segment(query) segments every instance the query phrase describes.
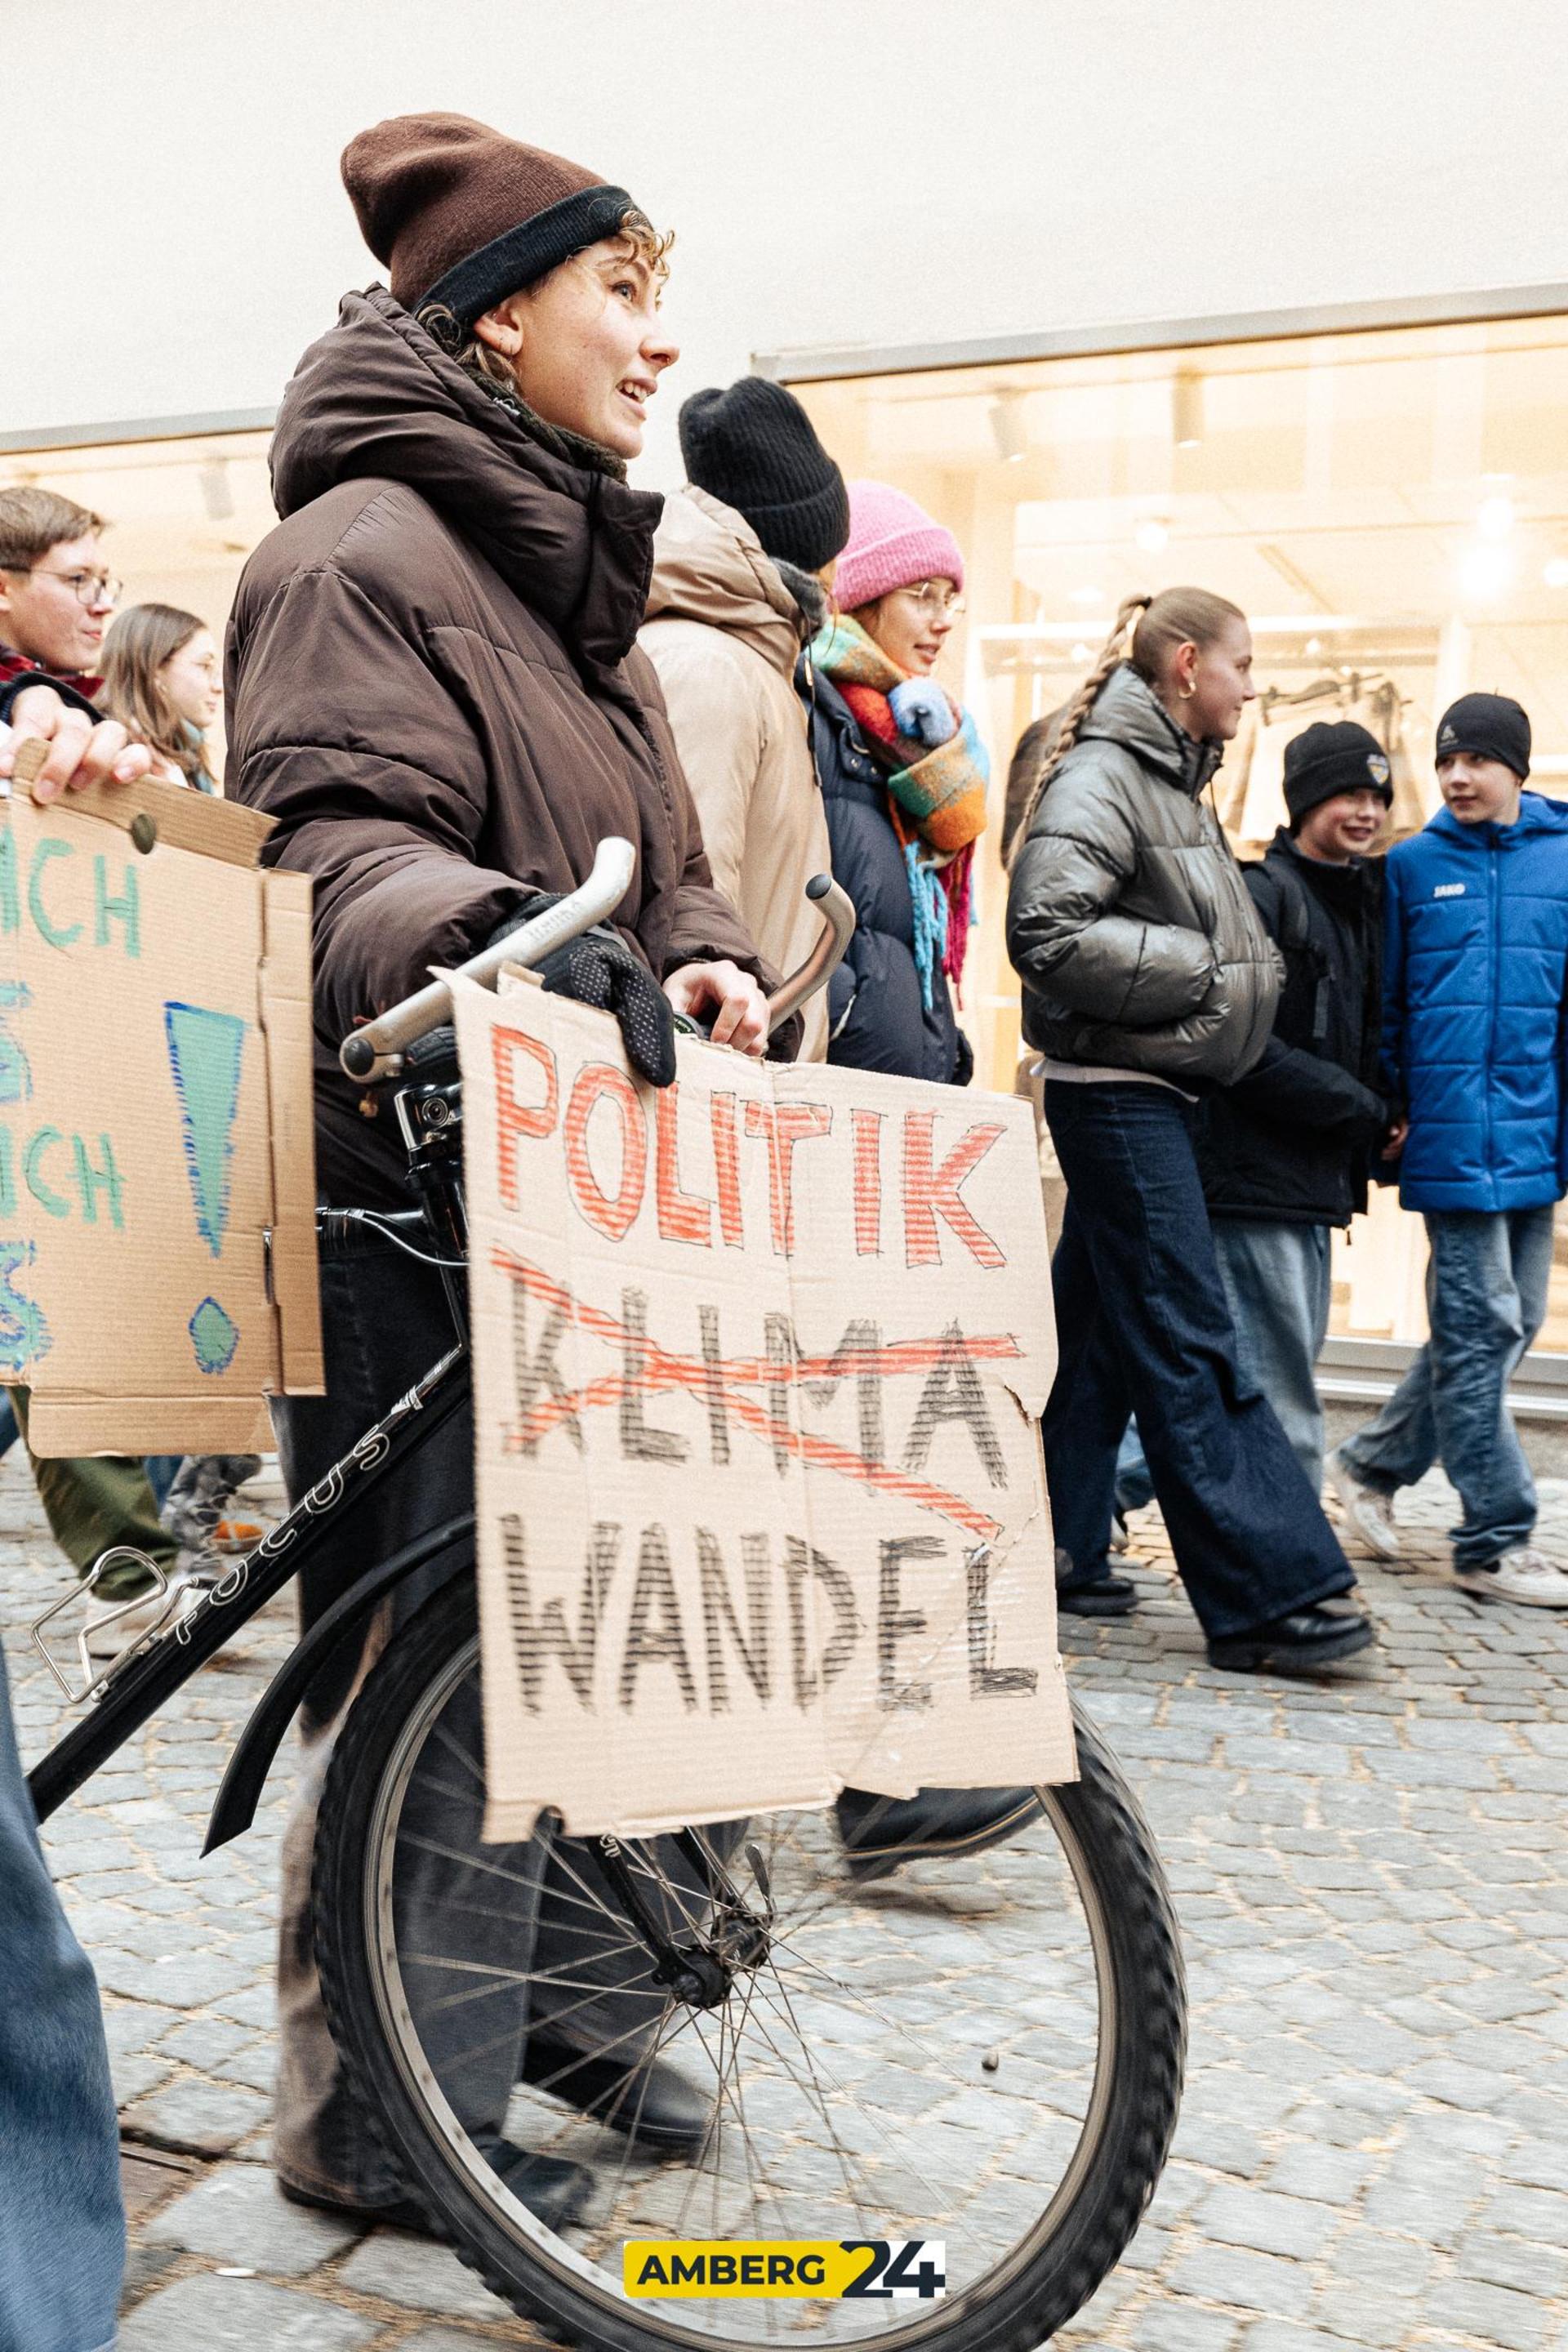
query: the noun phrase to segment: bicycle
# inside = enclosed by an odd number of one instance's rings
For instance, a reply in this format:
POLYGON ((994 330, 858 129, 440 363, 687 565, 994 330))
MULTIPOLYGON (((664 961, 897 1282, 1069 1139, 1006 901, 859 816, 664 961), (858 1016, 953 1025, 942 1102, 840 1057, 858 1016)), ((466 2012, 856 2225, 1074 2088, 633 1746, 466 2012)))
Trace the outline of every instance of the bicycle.
MULTIPOLYGON (((874 1884, 854 1876, 826 1814, 783 1814, 642 1842, 541 1835, 525 1846, 484 1845, 472 1514, 433 1528, 361 1575, 297 1645, 256 1707, 222 1778, 204 1851, 244 1833, 289 1721, 323 1660, 414 1570, 455 1551, 458 1568, 394 1636, 356 1696, 333 1752, 318 1822, 313 1886, 317 1954, 329 2024, 352 2084, 426 2219, 517 2312, 562 2339, 603 2352, 739 2352, 783 2335, 963 2352, 1025 2352, 1067 2323, 1121 2256, 1158 2179, 1174 2127, 1185 2046, 1184 1985, 1173 1908, 1150 1831, 1110 1753, 1075 1701, 1079 1780, 1037 1791, 1037 1811, 1001 1844, 960 1857, 912 1862, 874 1884), (822 2243, 869 2258, 841 2294, 804 2292, 795 2299, 633 2300, 620 2268, 627 2240, 822 2243), (681 2061, 712 2101, 700 2147, 656 2146, 624 2101, 570 2102, 572 2064, 531 2063, 535 2041, 594 2012, 623 2026, 596 2056, 681 2061), (507 2183, 500 2148, 569 2158, 585 2169, 589 2192, 575 2219, 549 2230, 507 2183), (502 2067, 502 2114, 475 2090, 502 2067)), ((402 1212, 320 1211, 325 1250, 369 1227, 440 1267, 454 1325, 451 1346, 261 1541, 181 1613, 171 1594, 163 1621, 96 1674, 82 1641, 77 1689, 44 1639, 62 1602, 38 1619, 34 1638, 68 1697, 93 1705, 30 1775, 38 1818, 46 1819, 342 1530, 362 1497, 426 1446, 467 1400, 460 1082, 443 1065, 450 995, 436 982, 343 1043, 342 1066, 363 1083, 391 1080, 416 1206, 402 1212)), ((588 928, 619 903, 630 873, 627 845, 605 843, 588 884, 464 968, 484 982, 588 928)), ((827 917, 819 948, 769 1006, 773 1026, 828 976, 853 926, 843 897, 822 877, 810 887, 827 917)))

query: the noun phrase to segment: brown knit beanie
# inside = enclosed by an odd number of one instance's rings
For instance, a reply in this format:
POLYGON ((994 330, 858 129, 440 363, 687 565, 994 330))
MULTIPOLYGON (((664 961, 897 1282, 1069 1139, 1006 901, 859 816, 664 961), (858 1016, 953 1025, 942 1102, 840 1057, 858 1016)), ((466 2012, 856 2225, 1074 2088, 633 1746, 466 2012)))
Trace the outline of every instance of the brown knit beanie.
POLYGON ((387 119, 353 140, 342 157, 342 175, 367 245, 388 270, 394 299, 409 310, 437 303, 465 328, 509 295, 535 281, 573 255, 617 232, 634 203, 627 194, 579 165, 454 113, 430 112, 387 119))

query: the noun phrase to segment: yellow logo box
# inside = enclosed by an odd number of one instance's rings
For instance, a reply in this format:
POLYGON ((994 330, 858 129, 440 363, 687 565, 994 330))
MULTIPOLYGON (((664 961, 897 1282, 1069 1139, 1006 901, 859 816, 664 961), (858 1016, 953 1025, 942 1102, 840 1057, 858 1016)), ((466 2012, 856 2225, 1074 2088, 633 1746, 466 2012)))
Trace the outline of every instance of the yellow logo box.
POLYGON ((945 2293, 945 2244, 940 2241, 626 2241, 623 2254, 623 2289, 630 2298, 737 2299, 932 2299, 945 2293))

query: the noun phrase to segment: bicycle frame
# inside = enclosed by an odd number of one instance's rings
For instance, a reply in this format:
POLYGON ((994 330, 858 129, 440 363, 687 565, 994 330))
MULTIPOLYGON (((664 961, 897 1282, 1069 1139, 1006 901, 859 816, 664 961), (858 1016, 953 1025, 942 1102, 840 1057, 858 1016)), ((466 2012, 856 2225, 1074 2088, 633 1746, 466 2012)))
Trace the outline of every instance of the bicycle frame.
MULTIPOLYGON (((89 1717, 68 1732, 30 1772, 29 1785, 37 1819, 47 1819, 313 1557, 337 1538, 362 1499, 425 1446, 468 1400, 466 1342, 454 1347, 307 1493, 279 1525, 152 1646, 115 1669, 89 1717)), ((232 1759, 216 1802, 205 1852, 248 1826, 267 1766, 321 1656, 343 1633, 367 1615, 378 1599, 413 1570, 473 1537, 472 1513, 448 1521, 361 1577, 297 1646, 254 1712, 232 1759), (277 1726, 241 1819, 230 1786, 258 1726, 277 1726), (279 1703, 285 1689, 293 1694, 279 1720, 279 1703)))
MULTIPOLYGON (((189 1612, 110 1670, 89 1715, 64 1736, 29 1773, 29 1787, 37 1819, 47 1820, 313 1557, 341 1536, 344 1521, 385 1478, 420 1453, 468 1399, 467 1297, 458 1271, 466 1257, 467 1229, 462 1191, 460 1085, 436 1079, 400 1087, 394 1101, 418 1210, 395 1218, 357 1211, 322 1211, 323 1229, 388 1230, 400 1220, 416 1222, 426 1247, 412 1253, 440 1267, 457 1342, 189 1612)), ((447 1520, 362 1575, 300 1641, 258 1702, 231 1757, 214 1805, 204 1853, 249 1828, 272 1759, 316 1670, 338 1641, 362 1624, 380 1600, 416 1570, 474 1538, 472 1512, 447 1520)), ((583 888, 464 967, 466 976, 493 982, 503 962, 529 963, 607 914, 623 896, 632 870, 630 845, 606 840, 583 888)), ((451 1017, 450 992, 436 982, 344 1043, 343 1067, 363 1079, 407 1070, 418 1043, 451 1017)), ((843 954, 855 923, 848 899, 826 877, 816 877, 806 892, 824 916, 823 933, 812 953, 769 1003, 771 1029, 826 981, 843 954)))

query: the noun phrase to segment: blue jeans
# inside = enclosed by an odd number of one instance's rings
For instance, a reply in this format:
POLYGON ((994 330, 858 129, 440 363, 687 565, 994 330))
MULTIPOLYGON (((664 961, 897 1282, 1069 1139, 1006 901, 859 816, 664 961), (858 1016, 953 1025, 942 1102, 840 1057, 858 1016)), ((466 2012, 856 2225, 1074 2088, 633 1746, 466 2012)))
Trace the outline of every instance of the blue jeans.
POLYGON ((1117 1515, 1124 1520, 1132 1513, 1147 1506, 1153 1499, 1153 1482, 1134 1417, 1129 1421, 1119 1448, 1116 1465, 1114 1505, 1117 1515))
POLYGON ((124 2253, 116 2110, 97 1988, 90 1967, 67 1922, 45 1863, 16 1748, 4 1664, 0 1656, 0 2352, 95 2352, 113 2340, 124 2253))
POLYGON ((1376 1419, 1339 1450, 1354 1477, 1384 1495, 1416 1482, 1439 1461, 1462 1500, 1463 1520, 1449 1531, 1455 1567, 1479 1567, 1528 1542, 1538 1515, 1535 1486, 1507 1409, 1507 1383, 1544 1318, 1552 1260, 1554 1212, 1551 1204, 1511 1213, 1431 1212, 1425 1218, 1431 1249, 1426 1285, 1430 1338, 1376 1419))
POLYGON ((1267 1400, 1237 1374, 1233 1334, 1193 1151, 1190 1107, 1170 1090, 1136 1083, 1092 1085, 1047 1081, 1045 1113, 1069 1192, 1052 1273, 1060 1357, 1042 1425, 1056 1540, 1073 1563, 1065 1581, 1088 1582, 1105 1577, 1117 1459, 1131 1413, 1135 1412, 1178 1570, 1205 1631, 1213 1639, 1249 1631, 1352 1586, 1352 1573, 1267 1400))
POLYGON ((1235 1330, 1238 1368, 1244 1380, 1259 1391, 1271 1403, 1314 1494, 1321 1494, 1325 1419, 1315 1383, 1315 1364, 1326 1339, 1331 1297, 1331 1231, 1328 1225, 1215 1218, 1212 1229, 1217 1261, 1235 1330))
POLYGON ((143 1466, 160 1513, 177 1473, 185 1456, 154 1456, 144 1458, 143 1466))

